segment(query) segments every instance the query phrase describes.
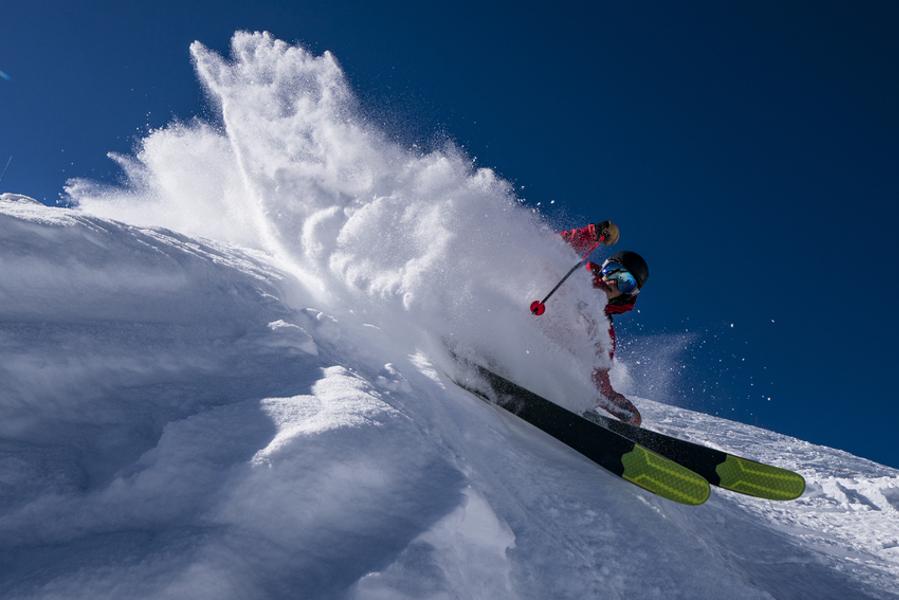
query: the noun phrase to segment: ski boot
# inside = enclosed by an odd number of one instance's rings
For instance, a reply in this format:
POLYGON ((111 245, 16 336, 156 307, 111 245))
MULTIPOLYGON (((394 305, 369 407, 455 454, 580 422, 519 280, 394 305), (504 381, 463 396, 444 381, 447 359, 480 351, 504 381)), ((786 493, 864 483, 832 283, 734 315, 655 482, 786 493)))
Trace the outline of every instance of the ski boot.
POLYGON ((620 393, 615 393, 608 396, 600 395, 597 399, 597 408, 600 408, 609 413, 618 419, 628 424, 639 427, 642 421, 641 415, 633 403, 620 393))

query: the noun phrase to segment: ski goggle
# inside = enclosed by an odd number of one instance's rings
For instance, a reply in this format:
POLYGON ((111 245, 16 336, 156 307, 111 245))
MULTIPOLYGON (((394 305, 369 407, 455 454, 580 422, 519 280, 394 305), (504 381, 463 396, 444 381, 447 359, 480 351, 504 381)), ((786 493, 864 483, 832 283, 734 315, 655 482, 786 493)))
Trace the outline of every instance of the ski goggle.
POLYGON ((604 280, 615 281, 617 290, 624 294, 635 294, 639 292, 637 279, 621 264, 616 262, 607 262, 602 267, 600 271, 601 276, 604 280))

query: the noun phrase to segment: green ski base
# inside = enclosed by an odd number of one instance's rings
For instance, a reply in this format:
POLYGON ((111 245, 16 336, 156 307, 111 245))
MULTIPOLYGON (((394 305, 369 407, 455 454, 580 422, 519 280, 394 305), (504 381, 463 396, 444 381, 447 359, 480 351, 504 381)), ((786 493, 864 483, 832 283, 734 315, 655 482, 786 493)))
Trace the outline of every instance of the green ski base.
POLYGON ((478 377, 455 382, 461 387, 479 397, 506 410, 555 438, 612 473, 658 496, 686 505, 700 505, 708 499, 710 492, 709 483, 705 478, 684 466, 613 431, 597 426, 589 421, 475 364, 465 363, 478 377))
POLYGON ((805 480, 801 475, 792 471, 733 455, 729 453, 646 429, 633 426, 591 411, 584 416, 596 424, 620 434, 676 461, 706 478, 712 485, 747 495, 772 500, 793 500, 804 494, 805 480))

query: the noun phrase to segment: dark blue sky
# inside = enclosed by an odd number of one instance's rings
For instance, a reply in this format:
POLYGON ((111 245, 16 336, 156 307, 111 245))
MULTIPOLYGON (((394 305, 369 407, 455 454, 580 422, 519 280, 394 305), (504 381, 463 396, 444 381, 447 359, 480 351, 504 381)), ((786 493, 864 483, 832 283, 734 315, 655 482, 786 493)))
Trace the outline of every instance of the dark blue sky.
MULTIPOLYGON (((266 29, 283 39, 336 53, 368 113, 402 141, 436 143, 448 137, 519 186, 530 204, 541 202, 556 225, 613 217, 623 228, 623 245, 645 254, 653 273, 636 314, 620 319, 625 356, 657 358, 661 345, 688 331, 694 340, 676 363, 681 404, 753 423, 899 466, 899 445, 893 441, 899 421, 894 379, 899 318, 895 315, 899 171, 899 4, 886 2, 511 3, 333 2, 57 2, 8 4, 0 24, 0 69, 11 77, 0 77, 0 173, 12 156, 0 188, 55 201, 67 177, 117 178, 106 151, 130 152, 141 133, 177 118, 209 115, 187 53, 193 39, 225 52, 234 29, 266 29)), ((636 373, 655 382, 659 362, 648 361, 636 373)))

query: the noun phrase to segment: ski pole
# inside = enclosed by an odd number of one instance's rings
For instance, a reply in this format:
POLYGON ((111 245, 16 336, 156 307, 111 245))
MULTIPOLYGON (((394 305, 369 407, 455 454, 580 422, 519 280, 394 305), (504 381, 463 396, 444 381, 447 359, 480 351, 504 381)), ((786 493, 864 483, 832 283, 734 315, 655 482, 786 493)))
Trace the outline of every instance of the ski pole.
POLYGON ((530 310, 536 317, 544 314, 546 308, 545 303, 573 273, 587 262, 590 255, 601 245, 606 244, 607 239, 612 238, 608 245, 614 244, 618 237, 618 231, 617 226, 608 221, 607 229, 603 231, 596 243, 582 256, 582 260, 573 266, 551 290, 542 300, 534 300, 530 305, 530 310))

